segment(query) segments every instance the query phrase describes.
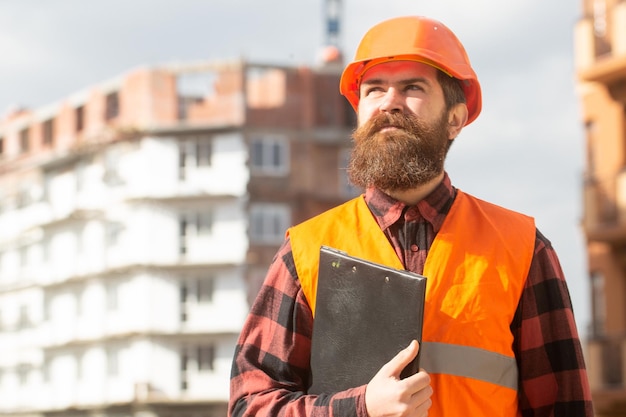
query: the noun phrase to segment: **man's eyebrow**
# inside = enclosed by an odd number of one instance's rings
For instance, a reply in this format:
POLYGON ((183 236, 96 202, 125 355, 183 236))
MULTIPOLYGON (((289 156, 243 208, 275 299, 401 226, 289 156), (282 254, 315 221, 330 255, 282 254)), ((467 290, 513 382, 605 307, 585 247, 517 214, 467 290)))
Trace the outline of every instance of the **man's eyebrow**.
POLYGON ((432 83, 427 78, 421 77, 414 77, 416 78, 411 78, 403 80, 400 80, 400 83, 405 85, 414 84, 424 84, 429 85, 432 83))
MULTIPOLYGON (((394 83, 404 85, 419 84, 423 84, 430 85, 431 83, 427 78, 421 77, 416 77, 412 78, 402 79, 398 81, 394 81, 394 83)), ((380 78, 371 78, 361 81, 361 85, 365 84, 368 85, 382 85, 390 82, 384 80, 380 78)))

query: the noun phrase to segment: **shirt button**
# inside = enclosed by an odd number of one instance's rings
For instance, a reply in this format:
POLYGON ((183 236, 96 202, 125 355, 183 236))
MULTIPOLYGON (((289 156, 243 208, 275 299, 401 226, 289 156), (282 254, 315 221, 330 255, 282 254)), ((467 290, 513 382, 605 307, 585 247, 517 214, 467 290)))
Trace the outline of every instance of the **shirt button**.
POLYGON ((417 245, 416 244, 412 244, 410 248, 412 252, 418 252, 419 249, 417 245))

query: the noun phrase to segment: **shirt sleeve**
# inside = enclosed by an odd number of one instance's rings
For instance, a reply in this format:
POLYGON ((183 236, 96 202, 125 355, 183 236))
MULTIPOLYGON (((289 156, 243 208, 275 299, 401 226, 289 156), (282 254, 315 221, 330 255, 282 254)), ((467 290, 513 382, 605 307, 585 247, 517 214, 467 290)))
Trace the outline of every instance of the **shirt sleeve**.
POLYGON ((253 304, 240 334, 233 360, 230 385, 229 417, 260 416, 286 416, 337 417, 348 416, 367 417, 364 386, 333 394, 306 395, 310 382, 310 370, 309 366, 313 320, 312 313, 299 284, 290 244, 287 240, 276 254, 260 291, 253 304))
POLYGON ((593 416, 592 404, 581 344, 575 321, 569 292, 559 260, 549 241, 537 230, 535 250, 527 280, 511 329, 514 335, 514 345, 519 371, 519 382, 520 406, 523 416, 578 417, 593 416))

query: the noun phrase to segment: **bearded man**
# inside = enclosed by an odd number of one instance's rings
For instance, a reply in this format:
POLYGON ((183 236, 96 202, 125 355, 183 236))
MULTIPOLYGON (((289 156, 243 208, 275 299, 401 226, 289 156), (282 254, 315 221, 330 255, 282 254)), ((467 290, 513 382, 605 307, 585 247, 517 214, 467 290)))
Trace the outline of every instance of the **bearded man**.
POLYGON ((549 241, 538 231, 532 218, 481 200, 454 187, 444 168, 446 154, 464 126, 476 119, 481 109, 481 89, 463 46, 448 28, 436 20, 410 15, 381 22, 367 32, 357 50, 356 57, 344 70, 339 89, 359 114, 349 172, 351 181, 365 190, 364 194, 289 229, 286 241, 277 254, 241 334, 233 361, 229 416, 347 416, 370 417, 395 416, 593 416, 593 411, 586 371, 567 286, 556 255, 549 241), (383 365, 367 384, 342 391, 313 395, 308 392, 311 381, 310 357, 315 308, 319 250, 323 244, 361 258, 425 275, 428 279, 421 345, 414 341, 383 365), (422 370, 403 379, 401 372, 420 352, 422 370))

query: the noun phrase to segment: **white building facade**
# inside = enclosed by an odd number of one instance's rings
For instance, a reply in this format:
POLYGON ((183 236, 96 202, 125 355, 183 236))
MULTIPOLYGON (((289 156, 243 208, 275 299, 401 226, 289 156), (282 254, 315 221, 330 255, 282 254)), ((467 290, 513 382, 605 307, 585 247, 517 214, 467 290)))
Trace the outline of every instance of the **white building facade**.
MULTIPOLYGON (((137 110, 129 105, 137 96, 152 98, 144 103, 164 101, 164 96, 147 88, 137 93, 132 87, 156 76, 144 71, 139 83, 133 73, 113 85, 118 98, 112 102, 110 90, 71 106, 69 113, 59 105, 55 109, 19 115, 0 124, 0 202, 0 415, 84 415, 225 416, 231 364, 237 337, 259 283, 288 226, 350 196, 340 165, 344 163, 346 133, 352 127, 343 119, 330 130, 308 125, 305 138, 295 136, 299 128, 277 118, 271 125, 254 122, 266 120, 267 112, 257 116, 251 111, 246 91, 253 91, 246 79, 246 64, 217 70, 219 77, 237 79, 231 92, 222 99, 236 103, 236 111, 226 116, 211 115, 212 108, 192 121, 188 105, 181 116, 180 103, 199 103, 174 92, 175 118, 154 113, 139 119, 126 115, 137 110), (309 175, 293 173, 306 171, 299 148, 318 149, 320 156, 310 158, 311 165, 323 160, 335 168, 325 194, 318 198, 309 175), (88 111, 98 107, 105 121, 98 125, 88 111), (80 134, 88 130, 89 119, 95 127, 90 136, 80 134)), ((180 74, 157 72, 158 82, 180 74)))

